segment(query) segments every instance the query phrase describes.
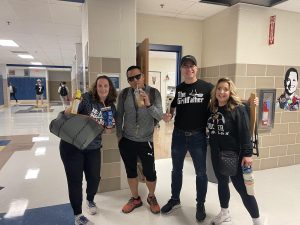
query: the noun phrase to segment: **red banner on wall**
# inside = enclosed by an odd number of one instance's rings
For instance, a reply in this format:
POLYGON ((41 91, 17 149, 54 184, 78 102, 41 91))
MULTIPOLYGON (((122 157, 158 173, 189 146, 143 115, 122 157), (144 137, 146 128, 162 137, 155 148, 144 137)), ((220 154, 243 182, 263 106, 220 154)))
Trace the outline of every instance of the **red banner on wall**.
POLYGON ((276 17, 275 15, 270 17, 269 32, 269 37, 268 44, 270 45, 274 44, 275 28, 276 17))

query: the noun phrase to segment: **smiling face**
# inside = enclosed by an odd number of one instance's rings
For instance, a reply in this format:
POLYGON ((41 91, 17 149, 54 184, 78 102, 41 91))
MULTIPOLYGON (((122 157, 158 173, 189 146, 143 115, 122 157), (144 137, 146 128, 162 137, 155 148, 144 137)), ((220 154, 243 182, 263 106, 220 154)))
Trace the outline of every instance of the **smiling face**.
POLYGON ((291 71, 285 81, 285 90, 287 94, 291 95, 296 91, 298 83, 297 73, 293 71, 291 71))
POLYGON ((197 67, 192 61, 185 61, 181 66, 181 74, 183 75, 185 83, 193 83, 197 80, 197 76, 196 78, 198 68, 197 67))
POLYGON ((216 92, 216 99, 218 100, 218 104, 219 106, 223 106, 226 105, 229 99, 230 95, 230 87, 229 83, 225 82, 221 82, 217 85, 216 92))
POLYGON ((96 89, 97 87, 97 93, 100 99, 100 100, 104 101, 108 95, 109 93, 109 83, 107 79, 101 78, 99 80, 98 78, 96 89))

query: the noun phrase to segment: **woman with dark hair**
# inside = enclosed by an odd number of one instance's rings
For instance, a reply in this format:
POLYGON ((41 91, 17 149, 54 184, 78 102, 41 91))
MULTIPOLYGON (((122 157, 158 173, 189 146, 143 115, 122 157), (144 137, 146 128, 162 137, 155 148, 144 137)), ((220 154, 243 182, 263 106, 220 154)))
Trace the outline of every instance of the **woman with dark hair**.
POLYGON ((254 225, 264 225, 265 223, 261 220, 257 203, 254 196, 248 194, 245 185, 242 172, 242 167, 252 167, 252 159, 253 149, 249 129, 249 118, 244 106, 241 101, 236 92, 236 88, 233 82, 228 78, 220 78, 211 93, 211 97, 210 108, 211 114, 208 120, 207 125, 209 133, 209 141, 211 149, 211 158, 215 174, 218 181, 218 192, 221 209, 221 212, 210 222, 214 225, 219 225, 232 220, 228 210, 230 197, 229 182, 229 175, 220 168, 220 153, 227 151, 235 152, 239 157, 236 174, 229 174, 233 185, 241 197, 244 205, 250 215, 251 215, 254 225))
MULTIPOLYGON (((82 188, 83 172, 87 181, 86 194, 87 212, 92 215, 97 213, 98 209, 94 201, 94 197, 98 189, 100 178, 101 158, 101 154, 100 152, 102 139, 100 135, 90 143, 86 149, 80 150, 73 145, 61 140, 60 145, 60 153, 64 166, 67 178, 69 195, 70 202, 75 216, 75 225, 92 225, 94 224, 85 217, 82 213, 82 198, 83 200, 82 188)), ((109 129, 114 126, 114 120, 116 109, 114 104, 117 96, 116 91, 111 81, 108 77, 103 75, 98 77, 92 86, 90 91, 82 95, 82 99, 78 108, 78 114, 86 115, 96 120, 100 124, 109 129)), ((69 113, 71 108, 68 108, 64 113, 69 113)))

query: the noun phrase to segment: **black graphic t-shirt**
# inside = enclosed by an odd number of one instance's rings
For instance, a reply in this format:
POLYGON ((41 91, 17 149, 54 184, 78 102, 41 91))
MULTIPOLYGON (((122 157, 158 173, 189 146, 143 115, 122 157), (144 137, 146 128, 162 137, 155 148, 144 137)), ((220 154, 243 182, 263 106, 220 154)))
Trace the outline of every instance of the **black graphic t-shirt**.
POLYGON ((206 126, 208 115, 208 104, 210 100, 210 94, 213 87, 212 84, 202 80, 198 80, 192 84, 187 84, 183 82, 176 87, 176 92, 175 97, 171 104, 171 107, 176 109, 175 121, 174 126, 179 129, 188 131, 200 129, 204 131, 206 126))
POLYGON ((37 84, 35 85, 36 95, 42 95, 44 91, 44 86, 40 84, 41 85, 37 84))
POLYGON ((225 150, 229 150, 240 151, 242 156, 252 156, 253 148, 250 135, 249 128, 249 117, 247 113, 244 105, 238 105, 233 111, 229 111, 224 108, 226 107, 219 107, 217 112, 211 114, 207 122, 207 127, 209 131, 209 139, 210 145, 213 151, 225 150))

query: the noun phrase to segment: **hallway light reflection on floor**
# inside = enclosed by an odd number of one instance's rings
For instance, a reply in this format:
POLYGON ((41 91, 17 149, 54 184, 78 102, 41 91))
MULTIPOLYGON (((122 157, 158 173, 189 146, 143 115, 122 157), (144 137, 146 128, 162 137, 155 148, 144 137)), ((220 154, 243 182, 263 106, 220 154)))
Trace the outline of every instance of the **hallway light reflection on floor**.
POLYGON ((38 156, 45 155, 46 151, 46 147, 38 147, 35 152, 35 156, 38 156))
POLYGON ((34 137, 32 138, 32 142, 36 142, 49 141, 49 136, 45 136, 47 137, 34 137))
POLYGON ((11 218, 23 216, 28 205, 28 199, 15 199, 17 200, 13 200, 10 204, 8 211, 4 216, 4 218, 11 218))
POLYGON ((28 169, 26 175, 25 174, 25 179, 36 179, 38 176, 40 169, 39 168, 37 169, 28 169))

